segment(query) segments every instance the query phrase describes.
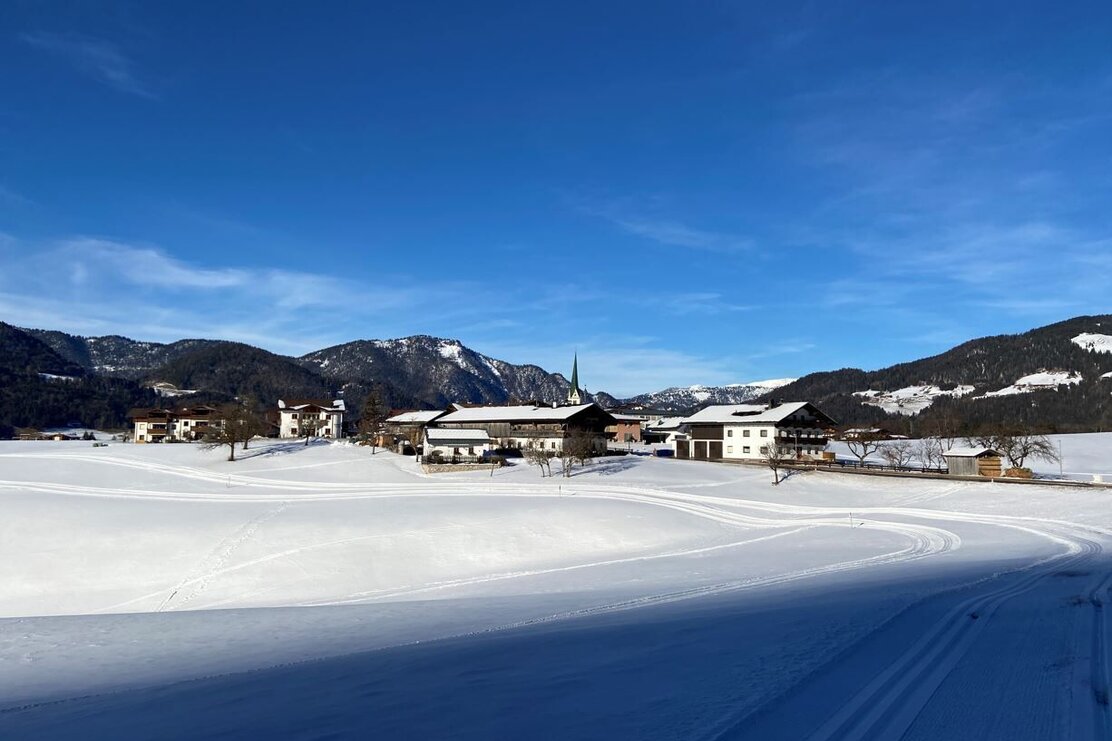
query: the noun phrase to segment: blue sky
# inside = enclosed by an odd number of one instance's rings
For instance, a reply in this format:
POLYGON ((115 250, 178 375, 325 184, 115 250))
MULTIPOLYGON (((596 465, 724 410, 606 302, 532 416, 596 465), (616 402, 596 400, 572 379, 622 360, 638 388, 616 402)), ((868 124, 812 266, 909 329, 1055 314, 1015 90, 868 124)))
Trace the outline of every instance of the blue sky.
POLYGON ((101 3, 7 2, 0 17, 0 319, 14 324, 164 341, 197 336, 238 339, 291 355, 354 339, 426 334, 455 337, 485 354, 566 372, 576 348, 585 386, 628 395, 674 385, 731 383, 848 366, 872 368, 929 355, 976 336, 1019 331, 1080 314, 1112 312, 1112 9, 1108 3, 475 3, 397 4, 101 3))

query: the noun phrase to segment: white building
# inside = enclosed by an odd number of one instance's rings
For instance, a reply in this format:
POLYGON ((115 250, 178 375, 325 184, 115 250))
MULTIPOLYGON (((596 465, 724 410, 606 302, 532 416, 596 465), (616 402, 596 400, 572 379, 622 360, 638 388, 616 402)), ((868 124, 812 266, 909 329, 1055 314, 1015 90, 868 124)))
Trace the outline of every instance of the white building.
POLYGON ((305 436, 307 427, 311 427, 311 435, 319 437, 337 439, 343 437, 343 419, 345 408, 343 400, 278 400, 278 415, 279 437, 288 438, 305 436))
POLYGON ((676 440, 676 454, 677 458, 740 460, 760 460, 766 456, 770 443, 788 448, 795 457, 817 457, 825 450, 828 441, 825 430, 835 424, 833 420, 808 402, 791 402, 771 406, 750 404, 710 406, 682 420, 689 430, 690 440, 676 440))
POLYGON ((646 441, 651 442, 661 442, 675 447, 677 440, 688 440, 687 429, 683 417, 661 417, 646 423, 644 429, 646 441))
POLYGON ((219 426, 223 423, 216 408, 204 405, 174 409, 133 409, 129 415, 133 423, 133 440, 137 443, 145 443, 171 441, 199 441, 210 428, 219 426))
POLYGON ((491 440, 486 431, 481 429, 453 428, 425 428, 424 433, 423 455, 426 462, 437 454, 446 461, 451 461, 463 458, 479 458, 489 451, 491 446, 491 440))

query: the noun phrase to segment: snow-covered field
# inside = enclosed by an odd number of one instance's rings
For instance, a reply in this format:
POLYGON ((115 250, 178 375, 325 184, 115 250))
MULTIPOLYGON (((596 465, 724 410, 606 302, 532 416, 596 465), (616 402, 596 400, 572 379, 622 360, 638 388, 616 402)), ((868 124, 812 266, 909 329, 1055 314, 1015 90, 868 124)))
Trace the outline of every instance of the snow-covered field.
POLYGON ((761 468, 629 456, 601 460, 570 478, 545 479, 523 462, 494 472, 423 476, 408 458, 342 444, 260 443, 236 464, 194 446, 16 442, 0 444, 0 738, 307 738, 1091 739, 1110 738, 1109 692, 1112 491, 798 473, 774 488, 761 468))

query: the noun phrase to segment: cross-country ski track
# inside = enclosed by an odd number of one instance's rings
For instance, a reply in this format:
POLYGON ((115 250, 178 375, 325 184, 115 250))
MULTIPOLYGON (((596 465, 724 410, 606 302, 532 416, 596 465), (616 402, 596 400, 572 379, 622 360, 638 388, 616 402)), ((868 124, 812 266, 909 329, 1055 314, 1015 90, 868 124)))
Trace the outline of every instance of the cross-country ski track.
POLYGON ((148 708, 151 698, 184 708, 168 738, 275 732, 275 718, 317 717, 319 735, 404 734, 481 738, 559 730, 553 737, 745 739, 1112 738, 1109 698, 1112 633, 1111 496, 1105 492, 935 481, 865 480, 834 474, 798 474, 772 488, 766 470, 640 458, 601 461, 566 478, 544 478, 522 462, 491 474, 421 475, 409 459, 341 444, 256 451, 236 465, 189 446, 114 446, 108 451, 7 443, 0 447, 0 496, 11 516, 1 533, 10 587, 0 589, 9 616, 0 621, 0 734, 72 739, 132 717, 136 739, 169 719, 148 708), (366 679, 403 667, 406 680, 376 689, 367 716, 339 706, 366 679), (502 663, 502 645, 528 647, 529 663, 502 663), (513 712, 530 692, 550 700, 543 709, 513 712), (205 708, 231 691, 238 716, 205 708), (440 711, 409 718, 404 706, 431 700, 440 711), (133 535, 89 553, 117 525, 133 535), (167 619, 182 627, 176 641, 166 638, 167 619), (71 558, 95 578, 65 571, 71 558), (613 636, 651 635, 632 646, 613 636), (55 534, 35 530, 56 515, 55 534), (333 684, 312 690, 325 674, 333 684))

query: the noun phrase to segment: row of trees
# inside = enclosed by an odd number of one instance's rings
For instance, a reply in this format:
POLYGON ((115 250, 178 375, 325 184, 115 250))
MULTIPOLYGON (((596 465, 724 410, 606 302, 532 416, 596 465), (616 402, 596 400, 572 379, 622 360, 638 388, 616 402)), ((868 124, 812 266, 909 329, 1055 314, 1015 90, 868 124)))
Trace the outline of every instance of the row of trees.
POLYGON ((538 466, 542 477, 552 476, 552 460, 559 460, 561 464, 561 472, 564 477, 570 477, 574 466, 578 465, 582 467, 590 463, 596 455, 595 440, 591 434, 584 432, 574 432, 564 439, 562 449, 558 451, 546 449, 539 445, 531 444, 524 449, 523 455, 528 464, 538 466))
MULTIPOLYGON (((1030 460, 1040 460, 1053 463, 1060 460, 1059 451, 1046 436, 1018 426, 1000 426, 982 429, 975 435, 960 437, 956 434, 956 425, 944 425, 933 430, 935 434, 915 440, 905 439, 889 440, 880 430, 856 429, 853 435, 844 440, 847 447, 862 465, 869 456, 876 454, 889 466, 902 469, 912 468, 915 461, 927 469, 942 469, 945 464, 944 453, 960 443, 975 447, 991 448, 1001 453, 1013 471, 1029 471, 1024 466, 1030 460)), ((781 470, 796 459, 794 446, 772 442, 764 449, 764 461, 772 472, 774 486, 782 480, 781 470)))

